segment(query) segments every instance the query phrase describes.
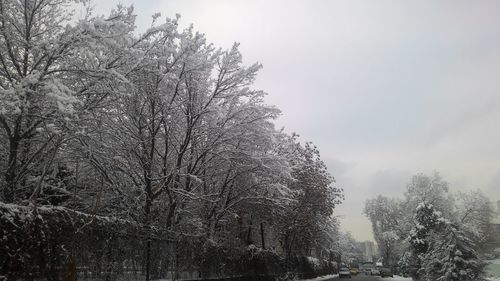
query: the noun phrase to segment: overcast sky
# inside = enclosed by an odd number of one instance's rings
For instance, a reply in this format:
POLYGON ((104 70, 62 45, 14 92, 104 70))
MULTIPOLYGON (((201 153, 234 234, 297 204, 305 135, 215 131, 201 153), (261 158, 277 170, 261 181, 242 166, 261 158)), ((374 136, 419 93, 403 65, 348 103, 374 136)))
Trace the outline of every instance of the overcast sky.
POLYGON ((113 6, 120 2, 126 5, 134 4, 139 34, 150 25, 153 13, 160 12, 164 18, 180 13, 182 26, 194 24, 195 29, 206 34, 208 41, 228 49, 234 41, 240 42, 245 63, 261 62, 264 66, 254 86, 269 93, 267 101, 283 110, 277 125, 299 133, 304 141, 312 141, 317 144, 330 171, 337 178, 337 184, 345 189, 346 201, 336 212, 342 217, 342 228, 359 240, 373 240, 370 223, 362 214, 364 201, 377 195, 402 196, 413 173, 439 171, 455 190, 482 189, 494 201, 500 200, 500 1, 399 1, 269 0, 149 0, 95 1, 95 12, 107 14, 113 6))

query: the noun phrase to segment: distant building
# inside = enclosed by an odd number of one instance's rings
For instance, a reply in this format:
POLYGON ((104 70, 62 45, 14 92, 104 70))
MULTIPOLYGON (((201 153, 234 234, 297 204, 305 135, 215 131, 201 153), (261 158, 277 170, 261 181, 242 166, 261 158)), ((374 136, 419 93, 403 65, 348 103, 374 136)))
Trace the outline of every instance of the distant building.
POLYGON ((492 247, 494 249, 500 249, 500 224, 498 223, 493 223, 495 224, 491 224, 492 230, 491 229, 492 233, 490 235, 490 247, 492 247))
POLYGON ((498 200, 497 202, 496 200, 496 205, 497 209, 496 210, 496 214, 493 220, 493 223, 500 224, 500 200, 498 200))
POLYGON ((500 217, 500 200, 499 200, 495 203, 497 203, 497 218, 500 217))
POLYGON ((365 242, 360 242, 360 249, 362 250, 363 254, 363 260, 366 262, 373 262, 374 260, 374 256, 376 256, 376 247, 374 242, 370 241, 363 241, 365 242))

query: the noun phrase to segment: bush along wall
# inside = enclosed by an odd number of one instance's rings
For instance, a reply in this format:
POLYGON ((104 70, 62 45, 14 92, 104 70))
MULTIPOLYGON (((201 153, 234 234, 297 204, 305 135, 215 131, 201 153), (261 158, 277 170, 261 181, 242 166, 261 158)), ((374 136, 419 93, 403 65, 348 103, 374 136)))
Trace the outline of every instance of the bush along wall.
POLYGON ((229 279, 234 280, 284 280, 291 279, 295 277, 302 278, 314 278, 319 276, 337 273, 337 267, 335 262, 320 260, 310 257, 294 256, 290 262, 295 271, 287 271, 284 258, 274 251, 264 249, 251 245, 237 249, 228 248, 218 245, 210 240, 205 244, 202 256, 200 258, 200 278, 207 280, 225 280, 229 279))

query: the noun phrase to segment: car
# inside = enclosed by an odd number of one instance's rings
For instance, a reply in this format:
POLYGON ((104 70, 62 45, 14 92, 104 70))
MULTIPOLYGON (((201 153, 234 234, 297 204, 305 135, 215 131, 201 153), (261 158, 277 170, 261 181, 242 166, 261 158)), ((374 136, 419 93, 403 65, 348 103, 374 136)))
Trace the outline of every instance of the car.
POLYGON ((351 274, 350 270, 346 267, 341 267, 339 271, 339 278, 351 278, 351 274))
POLYGON ((370 268, 365 268, 364 271, 365 275, 371 275, 372 269, 370 268))
POLYGON ((392 275, 394 275, 391 269, 389 268, 381 268, 380 271, 380 276, 383 277, 395 277, 392 275))
POLYGON ((353 267, 351 267, 350 270, 351 275, 357 275, 359 273, 357 268, 353 267))
POLYGON ((378 268, 373 268, 371 271, 371 275, 380 275, 380 272, 378 268))

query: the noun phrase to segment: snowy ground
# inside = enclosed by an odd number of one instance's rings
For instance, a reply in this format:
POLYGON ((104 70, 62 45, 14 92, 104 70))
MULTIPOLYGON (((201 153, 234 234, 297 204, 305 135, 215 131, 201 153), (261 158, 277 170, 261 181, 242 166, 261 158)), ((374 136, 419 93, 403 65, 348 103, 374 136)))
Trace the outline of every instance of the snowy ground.
MULTIPOLYGON (((395 275, 394 278, 391 278, 387 280, 396 281, 410 281, 413 279, 409 278, 403 277, 395 275)), ((385 280, 384 278, 383 280, 385 280)))
POLYGON ((322 281, 337 277, 338 277, 338 274, 334 274, 332 275, 328 275, 319 277, 312 279, 305 279, 302 281, 322 281))
MULTIPOLYGON (((355 278, 353 277, 355 279, 359 279, 363 280, 367 278, 371 280, 375 279, 378 280, 398 281, 412 281, 412 279, 411 278, 407 278, 395 275, 393 278, 382 278, 378 276, 368 276, 360 275, 355 278)), ((330 280, 334 278, 338 277, 338 275, 329 275, 325 276, 319 277, 312 279, 300 280, 303 281, 321 281, 330 280)), ((333 280, 337 280, 339 279, 335 279, 333 280)), ((493 280, 496 281, 498 280, 493 280)))
POLYGON ((487 262, 489 263, 486 267, 486 269, 487 275, 490 281, 500 281, 500 259, 494 259, 496 260, 491 260, 487 262))

